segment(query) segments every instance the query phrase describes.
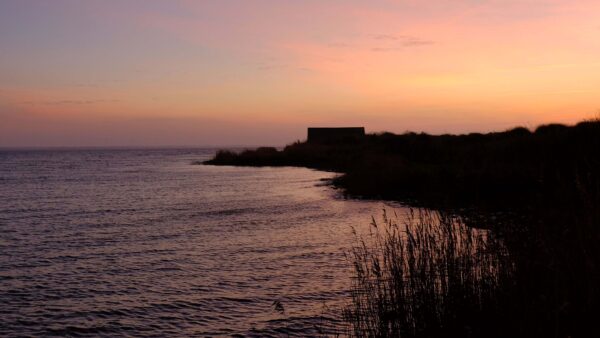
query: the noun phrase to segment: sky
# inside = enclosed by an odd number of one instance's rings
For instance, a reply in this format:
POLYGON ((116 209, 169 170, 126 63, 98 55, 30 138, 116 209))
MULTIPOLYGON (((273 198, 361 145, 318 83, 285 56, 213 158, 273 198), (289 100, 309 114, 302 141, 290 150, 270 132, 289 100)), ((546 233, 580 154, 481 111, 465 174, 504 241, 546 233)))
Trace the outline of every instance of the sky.
POLYGON ((451 133, 482 132, 553 122, 570 123, 597 116, 600 109, 600 1, 554 0, 230 0, 0 0, 0 147, 55 146, 174 146, 281 145, 305 138, 307 126, 365 126, 368 131, 451 133))

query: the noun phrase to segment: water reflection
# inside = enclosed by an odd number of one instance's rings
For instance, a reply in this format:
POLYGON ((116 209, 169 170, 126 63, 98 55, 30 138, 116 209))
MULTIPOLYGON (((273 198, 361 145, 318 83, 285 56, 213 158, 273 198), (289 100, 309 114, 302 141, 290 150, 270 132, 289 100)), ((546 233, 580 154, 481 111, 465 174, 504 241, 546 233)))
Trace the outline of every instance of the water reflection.
POLYGON ((315 325, 335 319, 323 311, 324 307, 337 308, 347 299, 351 273, 343 253, 352 243, 351 225, 366 230, 370 216, 378 214, 384 205, 380 202, 335 199, 335 190, 317 183, 333 174, 297 168, 248 168, 193 166, 191 162, 211 156, 214 150, 109 150, 0 152, 0 289, 1 315, 0 336, 27 335, 201 335, 246 334, 261 336, 272 334, 306 335, 316 333, 315 325), (275 299, 285 305, 285 317, 272 308, 275 299))

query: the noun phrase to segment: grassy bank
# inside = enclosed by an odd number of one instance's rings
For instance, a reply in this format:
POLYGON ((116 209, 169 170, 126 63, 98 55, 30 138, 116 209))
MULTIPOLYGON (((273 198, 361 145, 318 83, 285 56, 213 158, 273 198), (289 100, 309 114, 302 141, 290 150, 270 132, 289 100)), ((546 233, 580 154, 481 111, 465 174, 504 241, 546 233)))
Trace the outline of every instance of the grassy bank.
POLYGON ((497 207, 527 206, 534 201, 580 203, 572 198, 577 198, 582 180, 587 184, 598 184, 597 174, 600 168, 597 154, 600 148, 600 122, 596 120, 582 122, 574 126, 555 125, 543 125, 533 131, 523 128, 516 128, 502 132, 484 134, 446 135, 435 136, 426 134, 409 133, 398 135, 388 133, 367 135, 364 139, 350 143, 335 143, 317 144, 298 142, 287 146, 281 151, 271 148, 262 148, 235 153, 222 150, 212 159, 204 163, 216 165, 261 166, 297 166, 336 171, 343 174, 333 183, 348 193, 357 196, 392 199, 438 206, 463 206, 476 204, 497 207))

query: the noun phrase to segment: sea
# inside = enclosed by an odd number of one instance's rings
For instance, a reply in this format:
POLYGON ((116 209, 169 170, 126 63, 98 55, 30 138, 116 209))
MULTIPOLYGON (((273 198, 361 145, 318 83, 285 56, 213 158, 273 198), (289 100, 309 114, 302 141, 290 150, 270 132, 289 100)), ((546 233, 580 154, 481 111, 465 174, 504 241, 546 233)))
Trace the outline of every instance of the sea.
POLYGON ((81 336, 177 337, 238 336, 259 337, 343 335, 342 309, 349 301, 353 270, 347 254, 360 236, 368 231, 372 217, 381 216, 383 208, 397 210, 403 207, 378 201, 347 198, 327 183, 336 173, 290 167, 247 167, 213 166, 194 164, 212 157, 217 149, 189 148, 184 149, 165 148, 161 149, 66 149, 0 150, 0 337, 43 336, 81 336))

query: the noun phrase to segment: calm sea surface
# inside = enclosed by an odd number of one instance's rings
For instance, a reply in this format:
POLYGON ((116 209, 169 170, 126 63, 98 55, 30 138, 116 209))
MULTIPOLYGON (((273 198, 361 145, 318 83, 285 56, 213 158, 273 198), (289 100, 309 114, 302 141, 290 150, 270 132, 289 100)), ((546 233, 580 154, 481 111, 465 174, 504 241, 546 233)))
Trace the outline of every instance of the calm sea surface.
POLYGON ((320 180, 334 174, 299 168, 247 168, 192 165, 193 161, 207 159, 215 152, 211 149, 161 149, 157 150, 100 150, 0 151, 0 336, 121 336, 200 336, 241 334, 246 336, 315 335, 318 327, 326 329, 335 322, 335 309, 347 302, 351 271, 343 252, 354 242, 350 226, 365 230, 372 216, 381 214, 383 202, 345 200, 320 180), (281 302, 284 312, 274 310, 273 301, 281 302))

